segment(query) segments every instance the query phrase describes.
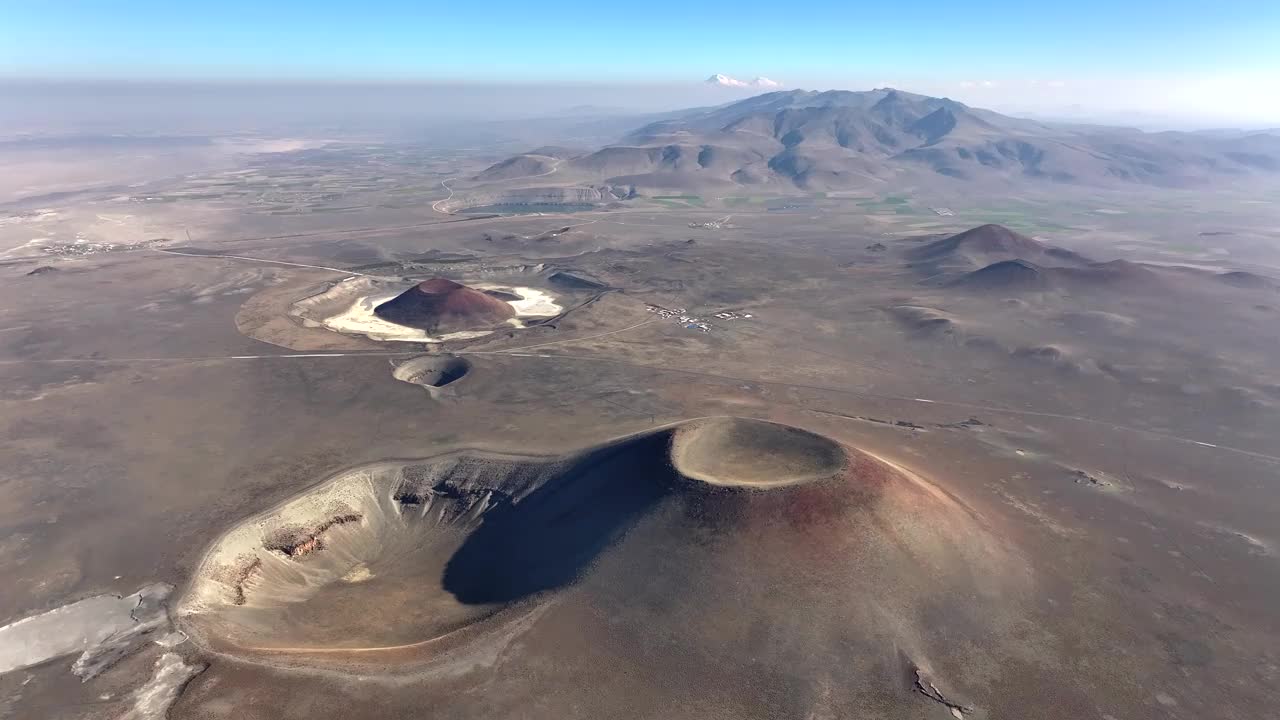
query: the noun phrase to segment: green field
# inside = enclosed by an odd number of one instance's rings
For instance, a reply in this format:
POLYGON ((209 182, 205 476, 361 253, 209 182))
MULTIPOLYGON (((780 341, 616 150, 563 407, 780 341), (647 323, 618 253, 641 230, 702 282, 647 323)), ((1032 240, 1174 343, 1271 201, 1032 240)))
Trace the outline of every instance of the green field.
POLYGON ((671 209, 682 209, 690 207, 688 204, 671 200, 661 199, 654 198, 653 202, 663 207, 671 209))
POLYGON ((878 199, 870 199, 858 201, 856 206, 872 211, 877 211, 892 212, 896 214, 905 215, 915 214, 917 211, 911 207, 911 201, 907 197, 891 195, 878 199))
MULTIPOLYGON (((701 207, 705 206, 705 201, 701 196, 689 194, 684 195, 672 195, 654 196, 650 199, 665 205, 668 203, 679 203, 685 206, 696 206, 701 207)), ((678 207, 681 205, 674 205, 678 207)))

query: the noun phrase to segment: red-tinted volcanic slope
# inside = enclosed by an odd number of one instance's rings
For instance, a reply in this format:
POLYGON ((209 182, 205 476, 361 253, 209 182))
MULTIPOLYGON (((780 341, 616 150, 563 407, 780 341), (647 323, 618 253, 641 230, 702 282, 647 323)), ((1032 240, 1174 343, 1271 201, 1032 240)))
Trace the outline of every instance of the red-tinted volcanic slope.
POLYGON ((515 316, 515 311, 509 304, 478 290, 444 278, 432 278, 411 288, 395 298, 376 307, 374 312, 380 318, 401 325, 418 328, 431 332, 451 332, 495 325, 515 316))

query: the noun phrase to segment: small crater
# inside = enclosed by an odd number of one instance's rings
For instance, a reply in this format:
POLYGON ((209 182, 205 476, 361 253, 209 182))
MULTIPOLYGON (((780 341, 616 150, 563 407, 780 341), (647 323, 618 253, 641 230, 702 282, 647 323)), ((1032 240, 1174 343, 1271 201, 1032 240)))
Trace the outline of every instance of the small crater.
POLYGON ((404 382, 422 386, 429 389, 442 388, 457 382, 467 375, 471 368, 471 363, 465 359, 450 355, 428 355, 412 358, 396 366, 393 372, 393 377, 404 382))

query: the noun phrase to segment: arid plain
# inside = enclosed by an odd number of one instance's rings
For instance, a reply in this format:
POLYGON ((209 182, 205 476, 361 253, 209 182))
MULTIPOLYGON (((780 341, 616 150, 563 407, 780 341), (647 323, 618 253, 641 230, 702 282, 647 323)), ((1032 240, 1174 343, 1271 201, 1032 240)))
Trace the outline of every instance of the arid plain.
POLYGON ((239 719, 309 718, 1265 718, 1280 704, 1280 446, 1280 227, 1274 190, 1199 190, 920 182, 842 191, 626 192, 561 177, 554 156, 522 177, 486 180, 494 153, 320 142, 227 158, 174 178, 11 199, 0 214, 0 451, 8 461, 0 483, 0 717, 239 719), (416 291, 468 293, 414 305, 484 314, 471 325, 455 316, 387 330, 384 303, 416 291), (58 626, 74 636, 35 642, 30 628, 58 626))

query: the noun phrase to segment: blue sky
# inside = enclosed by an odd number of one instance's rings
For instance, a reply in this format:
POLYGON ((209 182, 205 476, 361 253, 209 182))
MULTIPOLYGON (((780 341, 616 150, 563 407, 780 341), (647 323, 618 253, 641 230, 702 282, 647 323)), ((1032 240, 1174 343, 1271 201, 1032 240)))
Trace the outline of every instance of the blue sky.
MULTIPOLYGON (((583 3, 580 13, 563 4, 505 0, 470 2, 227 0, 215 2, 0 0, 0 77, 289 79, 646 83, 693 83, 716 71, 747 78, 762 74, 804 87, 854 87, 890 83, 925 91, 954 88, 952 95, 992 94, 990 105, 1013 102, 1029 87, 1077 88, 1058 99, 1069 104, 1092 97, 1122 100, 1127 88, 1150 89, 1196 82, 1220 95, 1272 79, 1271 94, 1280 97, 1280 3, 1275 0, 1078 0, 1071 2, 917 0, 911 3, 851 3, 846 0, 812 0, 806 3, 648 1, 583 3)), ((1211 93, 1181 103, 1212 102, 1211 93)))
POLYGON ((1116 72, 1280 69, 1280 3, 1261 0, 1194 1, 958 2, 951 0, 859 4, 833 0, 792 5, 776 2, 698 2, 582 3, 586 10, 574 13, 567 5, 505 0, 442 3, 395 1, 309 0, 207 2, 4 0, 0 4, 0 70, 8 75, 291 77, 345 77, 479 80, 500 79, 680 81, 717 71, 821 78, 851 71, 984 75, 1017 72, 1054 76, 1090 71, 1116 72))

